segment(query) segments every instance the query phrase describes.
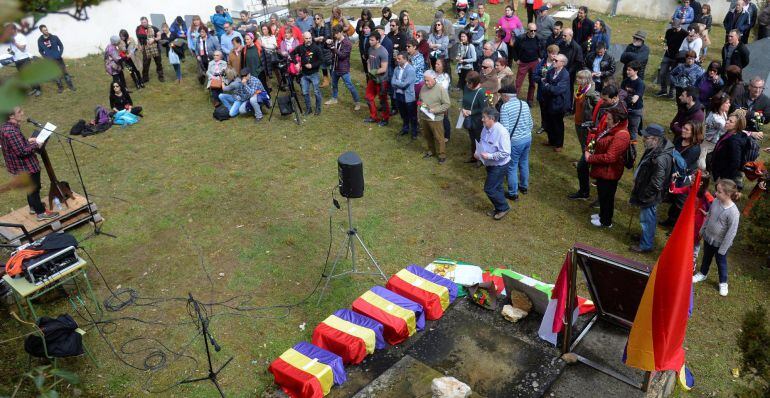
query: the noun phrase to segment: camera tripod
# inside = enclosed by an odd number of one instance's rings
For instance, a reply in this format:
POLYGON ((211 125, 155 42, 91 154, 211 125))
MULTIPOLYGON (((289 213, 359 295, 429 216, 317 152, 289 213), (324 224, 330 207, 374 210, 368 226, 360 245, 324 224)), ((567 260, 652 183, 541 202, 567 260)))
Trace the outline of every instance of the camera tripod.
POLYGON ((348 228, 345 232, 346 236, 336 255, 329 274, 321 274, 326 280, 318 299, 317 304, 319 306, 331 280, 337 278, 350 274, 369 275, 380 276, 385 280, 387 280, 386 276, 366 245, 364 243, 357 229, 353 226, 352 203, 350 198, 346 198, 347 202, 348 228), (363 271, 358 269, 356 258, 356 246, 357 242, 361 246, 369 259, 376 269, 376 271, 363 271), (346 257, 349 252, 351 256, 351 262, 352 268, 335 274, 337 267, 344 256, 346 257))
MULTIPOLYGON (((281 79, 278 92, 284 91, 288 90, 291 105, 294 113, 295 121, 300 126, 302 122, 302 109, 294 84, 294 79, 290 76, 285 71, 278 69, 281 79), (286 87, 286 89, 281 89, 281 86, 286 87)), ((274 110, 278 101, 278 95, 276 95, 271 105, 271 109, 268 121, 271 121, 274 110)))

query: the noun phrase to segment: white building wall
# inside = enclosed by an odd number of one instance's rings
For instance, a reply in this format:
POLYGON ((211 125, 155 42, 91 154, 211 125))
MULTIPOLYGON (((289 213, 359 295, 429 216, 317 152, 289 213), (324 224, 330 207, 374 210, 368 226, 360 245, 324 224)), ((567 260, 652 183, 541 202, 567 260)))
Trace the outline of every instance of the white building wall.
MULTIPOLYGON (((91 7, 87 9, 89 17, 88 21, 78 21, 66 15, 56 14, 47 15, 39 22, 48 26, 50 32, 58 36, 62 41, 65 48, 64 58, 78 58, 101 52, 109 43, 109 38, 113 35, 117 35, 120 29, 127 29, 132 37, 142 15, 148 17, 152 14, 164 14, 167 22, 171 22, 178 15, 200 15, 204 22, 208 22, 210 17, 214 12, 214 6, 220 4, 236 14, 243 9, 251 9, 257 11, 262 10, 261 1, 241 0, 115 0, 107 0, 95 7, 91 7)), ((37 40, 41 33, 37 30, 26 36, 34 52, 37 56, 37 40)), ((269 5, 276 5, 277 1, 286 5, 286 0, 269 0, 269 5)))

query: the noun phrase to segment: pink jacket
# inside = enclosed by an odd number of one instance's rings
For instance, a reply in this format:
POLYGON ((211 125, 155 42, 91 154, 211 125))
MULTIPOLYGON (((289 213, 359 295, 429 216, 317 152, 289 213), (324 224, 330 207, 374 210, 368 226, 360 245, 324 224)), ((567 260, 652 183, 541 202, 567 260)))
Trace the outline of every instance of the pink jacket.
POLYGON ((506 35, 504 39, 506 43, 510 43, 512 32, 515 30, 523 30, 523 25, 520 19, 515 15, 509 18, 506 16, 501 17, 498 22, 499 26, 505 31, 506 35))

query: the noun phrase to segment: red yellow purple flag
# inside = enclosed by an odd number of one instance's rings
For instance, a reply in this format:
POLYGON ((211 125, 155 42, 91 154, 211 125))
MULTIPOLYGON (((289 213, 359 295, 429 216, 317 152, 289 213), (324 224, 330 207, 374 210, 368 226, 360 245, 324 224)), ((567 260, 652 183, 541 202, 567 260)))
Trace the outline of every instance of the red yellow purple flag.
POLYGON ((626 365, 647 371, 656 371, 671 370, 679 372, 683 369, 685 358, 683 343, 685 337, 691 301, 692 281, 692 258, 694 239, 695 202, 701 177, 698 171, 680 216, 651 273, 632 326, 626 349, 626 365))

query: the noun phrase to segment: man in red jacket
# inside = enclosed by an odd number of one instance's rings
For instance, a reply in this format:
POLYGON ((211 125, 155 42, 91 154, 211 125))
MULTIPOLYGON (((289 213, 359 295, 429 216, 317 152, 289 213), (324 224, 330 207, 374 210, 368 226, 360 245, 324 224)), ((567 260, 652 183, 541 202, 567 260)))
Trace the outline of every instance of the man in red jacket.
POLYGON ((584 156, 585 160, 590 166, 590 177, 595 179, 597 188, 600 213, 591 215, 591 224, 597 227, 608 228, 612 226, 612 219, 614 212, 614 201, 618 183, 624 172, 625 155, 630 143, 630 134, 624 126, 628 114, 616 106, 605 114, 606 129, 600 132, 588 143, 584 156))

